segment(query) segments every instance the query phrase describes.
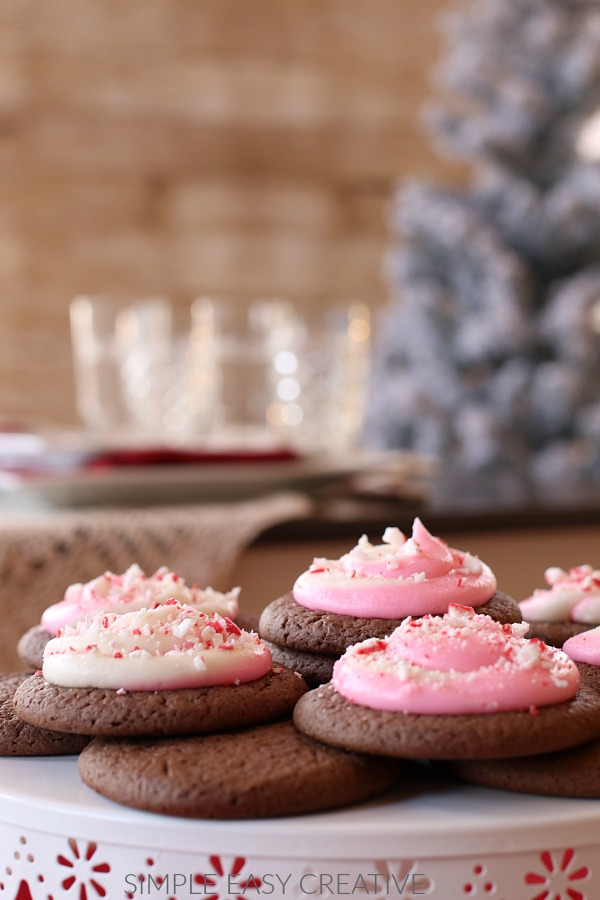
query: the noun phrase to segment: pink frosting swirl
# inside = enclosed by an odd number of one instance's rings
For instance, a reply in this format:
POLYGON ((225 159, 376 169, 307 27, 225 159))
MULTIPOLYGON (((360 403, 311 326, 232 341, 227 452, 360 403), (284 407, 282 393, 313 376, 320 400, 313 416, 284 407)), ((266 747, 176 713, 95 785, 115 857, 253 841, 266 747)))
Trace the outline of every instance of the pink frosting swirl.
POLYGON ((599 626, 568 638, 563 646, 563 651, 571 658, 577 662, 587 663, 591 665, 600 666, 600 626, 599 626))
POLYGON ((571 621, 582 624, 600 625, 600 570, 594 570, 591 565, 579 565, 566 571, 558 567, 547 568, 544 576, 550 590, 536 589, 530 597, 520 602, 519 606, 524 619, 531 622, 556 622, 571 621))
POLYGON ((526 624, 503 625, 466 607, 451 603, 448 613, 441 617, 427 615, 418 621, 408 617, 388 638, 368 640, 350 647, 334 666, 332 683, 337 691, 353 703, 375 709, 424 715, 469 714, 528 709, 562 702, 574 696, 579 687, 580 677, 576 665, 566 654, 535 639, 525 640, 526 624))
POLYGON ((489 567, 469 553, 451 548, 442 540, 430 534, 420 520, 415 518, 410 540, 398 528, 386 528, 381 545, 372 545, 364 535, 357 546, 338 560, 316 558, 308 570, 299 576, 293 587, 293 597, 298 604, 312 609, 363 618, 396 618, 445 613, 451 601, 479 607, 494 595, 497 585, 495 576, 489 567))

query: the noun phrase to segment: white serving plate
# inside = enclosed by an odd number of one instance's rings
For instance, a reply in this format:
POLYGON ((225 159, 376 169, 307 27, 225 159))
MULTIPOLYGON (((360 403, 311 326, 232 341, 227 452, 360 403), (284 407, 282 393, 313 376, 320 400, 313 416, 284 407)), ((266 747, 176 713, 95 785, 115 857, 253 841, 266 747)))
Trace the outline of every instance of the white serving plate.
POLYGON ((5 507, 35 502, 57 507, 79 507, 91 505, 130 505, 191 502, 214 502, 247 499, 281 489, 313 490, 327 486, 361 472, 394 466, 402 479, 411 478, 415 464, 411 456, 400 454, 392 455, 357 451, 344 455, 317 453, 290 459, 262 461, 218 462, 194 464, 132 465, 102 469, 68 469, 23 476, 0 472, 0 499, 5 507))
POLYGON ((442 900, 492 897, 496 900, 597 900, 600 896, 600 802, 528 796, 461 786, 415 767, 409 788, 378 801, 335 812, 302 817, 234 822, 219 822, 154 815, 122 807, 95 794, 79 780, 75 758, 40 759, 0 759, 0 894, 12 900, 42 900, 141 897, 224 900, 242 897, 301 898, 341 896, 370 897, 432 897, 442 900))

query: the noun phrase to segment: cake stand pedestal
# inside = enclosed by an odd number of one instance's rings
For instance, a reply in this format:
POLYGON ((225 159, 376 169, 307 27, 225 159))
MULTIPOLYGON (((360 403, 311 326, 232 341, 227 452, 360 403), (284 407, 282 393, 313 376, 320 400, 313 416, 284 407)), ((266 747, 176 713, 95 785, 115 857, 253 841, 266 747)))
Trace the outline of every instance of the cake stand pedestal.
POLYGON ((79 780, 75 758, 54 757, 42 759, 0 758, 0 895, 8 900, 83 900, 154 897, 163 900, 198 897, 211 900, 341 897, 423 897, 450 900, 493 898, 497 900, 596 900, 600 895, 600 801, 535 797, 458 785, 417 766, 409 788, 374 802, 339 811, 309 816, 234 822, 183 819, 146 813, 117 805, 95 794, 79 780))

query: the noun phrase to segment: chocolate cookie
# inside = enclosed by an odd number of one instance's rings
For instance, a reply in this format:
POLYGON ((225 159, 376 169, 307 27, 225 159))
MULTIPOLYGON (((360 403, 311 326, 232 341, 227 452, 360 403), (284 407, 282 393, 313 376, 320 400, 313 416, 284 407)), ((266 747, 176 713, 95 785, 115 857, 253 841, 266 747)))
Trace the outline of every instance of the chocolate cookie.
POLYGON ((209 733, 275 720, 289 713, 298 699, 307 689, 302 677, 279 664, 264 676, 251 682, 221 686, 173 690, 121 692, 107 689, 61 687, 47 682, 40 673, 30 677, 16 690, 14 700, 16 711, 21 718, 34 725, 80 734, 114 736, 144 736, 209 733))
POLYGON ((463 781, 481 786, 521 793, 566 797, 600 799, 600 741, 595 741, 575 748, 537 756, 479 761, 454 761, 445 765, 448 771, 463 781))
POLYGON ((320 654, 307 651, 303 651, 287 648, 263 639, 263 643, 270 649, 274 661, 287 666, 302 675, 309 687, 314 687, 328 682, 331 678, 335 661, 340 657, 336 655, 320 654))
POLYGON ((44 649, 49 640, 54 636, 40 625, 36 625, 23 634, 17 645, 17 650, 19 657, 24 664, 36 670, 42 667, 44 649))
POLYGON ((522 616, 517 602, 507 594, 501 591, 496 591, 496 593, 485 603, 478 607, 474 607, 475 613, 488 615, 496 621, 502 624, 512 624, 522 622, 522 616))
POLYGON ((66 734, 30 725, 19 718, 15 711, 13 700, 16 689, 26 679, 30 677, 28 673, 8 673, 0 675, 0 756, 36 756, 78 754, 90 740, 80 735, 66 734))
POLYGON ((543 641, 550 646, 561 648, 567 639, 588 630, 593 626, 567 621, 562 622, 529 622, 529 629, 527 633, 527 638, 537 638, 543 641))
POLYGON ((579 670, 581 677, 581 681, 587 685, 600 692, 600 667, 586 663, 578 662, 576 664, 579 670))
POLYGON ((116 740, 94 739, 79 760, 79 773, 85 783, 100 794, 119 803, 162 814, 213 819, 239 819, 306 814, 367 800, 389 789, 399 781, 403 769, 397 762, 333 749, 316 742, 298 733, 288 720, 225 734, 156 740, 116 740))
POLYGON ((376 710, 350 703, 330 685, 324 685, 303 696, 294 709, 294 721, 298 729, 315 739, 339 748, 396 757, 440 759, 484 759, 532 755, 571 747, 600 737, 600 695, 587 685, 583 685, 571 701, 528 711, 512 711, 481 714, 446 715, 419 715, 376 710))
MULTIPOLYGON (((259 622, 259 632, 261 637, 279 646, 299 650, 339 656, 351 645, 372 637, 385 637, 393 632, 404 619, 361 618, 312 610, 295 602, 292 594, 288 593, 269 604, 261 614, 259 622)), ((501 623, 513 623, 522 621, 518 605, 511 597, 498 591, 487 603, 476 609, 477 613, 487 614, 501 623)))

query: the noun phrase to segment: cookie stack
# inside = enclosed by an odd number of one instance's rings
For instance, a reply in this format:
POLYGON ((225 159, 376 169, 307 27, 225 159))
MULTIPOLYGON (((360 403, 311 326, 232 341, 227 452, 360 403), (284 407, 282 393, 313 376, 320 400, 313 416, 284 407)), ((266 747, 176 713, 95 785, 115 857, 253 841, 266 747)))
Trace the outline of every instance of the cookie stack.
MULTIPOLYGON (((525 637, 527 624, 502 625, 468 607, 451 605, 447 615, 408 619, 386 639, 372 638, 349 648, 334 667, 332 681, 302 696, 294 709, 294 722, 300 731, 334 747, 401 758, 443 760, 445 768, 462 779, 486 786, 559 796, 600 797, 600 693, 581 674, 576 663, 565 652, 525 637)), ((600 629, 574 638, 564 647, 588 664, 600 665, 600 629)))
POLYGON ((470 553, 450 547, 416 519, 409 539, 396 528, 387 529, 379 546, 364 538, 339 560, 319 558, 296 580, 292 592, 268 605, 260 619, 260 635, 239 625, 238 590, 225 594, 191 587, 164 567, 148 578, 135 564, 122 575, 109 574, 72 588, 20 642, 21 653, 38 671, 29 676, 7 676, 0 684, 0 707, 7 723, 5 753, 77 753, 80 776, 89 787, 113 801, 152 812, 187 817, 234 819, 303 814, 365 801, 397 786, 410 760, 429 760, 461 779, 496 787, 600 798, 600 629, 586 631, 565 644, 565 651, 530 637, 517 602, 499 591, 491 568, 470 553), (585 787, 577 787, 574 771, 586 773, 585 787), (558 780, 561 767, 570 774, 558 780))
POLYGON ((45 756, 78 754, 89 742, 89 738, 83 735, 62 733, 52 729, 33 726, 25 722, 17 713, 14 706, 14 693, 21 683, 30 677, 29 673, 16 672, 0 674, 0 756, 45 756))
MULTIPOLYGON (((292 592, 268 605, 260 618, 259 629, 277 659, 301 670, 313 689, 296 704, 293 721, 302 732, 334 747, 404 759, 443 760, 446 770, 484 785, 510 787, 513 770, 527 772, 519 788, 559 795, 600 797, 600 780, 596 772, 576 789, 570 761, 574 757, 585 772, 600 759, 598 700, 600 681, 600 648, 592 661, 577 657, 577 665, 558 649, 570 634, 584 638, 593 622, 600 622, 600 573, 585 565, 567 573, 555 568, 547 574, 552 589, 520 604, 498 591, 491 569, 467 552, 456 550, 434 536, 416 519, 409 540, 396 529, 386 529, 382 545, 373 545, 365 538, 339 560, 319 558, 296 580, 292 592), (571 775, 557 781, 556 773, 562 759, 571 775), (475 685, 474 708, 467 708, 468 685, 475 685), (439 707, 422 705, 424 693, 434 698, 439 707), (515 682, 510 680, 508 668, 517 661, 515 682), (383 699, 385 684, 391 693, 386 704, 383 699), (477 649, 473 657, 468 649, 471 642, 477 649), (447 653, 456 634, 462 636, 447 653), (522 617, 540 619, 532 625, 522 617)), ((568 640, 564 650, 574 653, 568 640)))
MULTIPOLYGON (((216 613, 247 624, 239 609, 239 587, 223 593, 210 588, 189 587, 183 578, 164 566, 148 577, 137 564, 132 564, 123 574, 116 574, 108 571, 86 583, 78 583, 68 586, 63 599, 45 610, 39 623, 28 630, 19 640, 18 653, 25 667, 35 670, 41 669, 46 645, 57 633, 60 628, 74 624, 86 616, 99 613, 124 612, 164 603, 171 598, 176 598, 206 613, 216 613)), ((27 677, 27 673, 6 673, 0 676, 0 704, 3 726, 0 736, 0 755, 36 756, 78 753, 90 740, 84 736, 34 726, 26 723, 15 713, 13 699, 16 688, 27 677)))
POLYGON ((441 539, 433 536, 417 517, 409 540, 396 528, 386 528, 381 545, 372 545, 364 535, 355 547, 338 560, 316 558, 308 570, 298 577, 291 592, 275 600, 264 609, 259 621, 259 632, 270 648, 274 659, 299 671, 311 686, 329 682, 335 661, 353 644, 372 637, 383 638, 392 633, 406 617, 445 613, 452 602, 468 605, 502 623, 520 623, 521 615, 517 602, 497 589, 496 577, 488 566, 470 553, 451 548, 441 539))
POLYGON ((14 691, 14 708, 19 719, 31 727, 91 740, 79 757, 78 768, 85 783, 110 799, 145 810, 173 815, 228 819, 303 813, 361 801, 390 788, 398 779, 399 768, 390 761, 326 747, 296 732, 290 714, 306 686, 301 676, 286 667, 272 664, 271 654, 256 633, 244 631, 225 616, 209 615, 173 598, 155 606, 124 613, 100 613, 63 627, 45 646, 43 669, 23 681, 14 691))

